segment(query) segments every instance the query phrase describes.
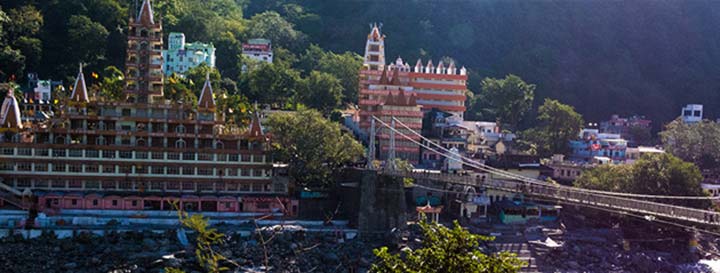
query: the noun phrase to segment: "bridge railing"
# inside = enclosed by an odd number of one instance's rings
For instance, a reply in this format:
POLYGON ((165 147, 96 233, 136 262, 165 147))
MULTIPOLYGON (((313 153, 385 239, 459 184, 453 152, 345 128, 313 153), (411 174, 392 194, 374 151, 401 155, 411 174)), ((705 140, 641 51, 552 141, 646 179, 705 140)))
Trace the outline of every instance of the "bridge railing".
POLYGON ((712 211, 655 202, 601 194, 596 192, 590 192, 580 188, 551 184, 530 183, 513 180, 484 180, 477 176, 400 171, 382 170, 381 172, 386 175, 419 179, 424 179, 462 185, 475 186, 505 191, 522 193, 531 196, 535 196, 562 201, 568 203, 572 203, 613 210, 620 212, 629 212, 682 220, 692 222, 720 226, 720 213, 712 211))

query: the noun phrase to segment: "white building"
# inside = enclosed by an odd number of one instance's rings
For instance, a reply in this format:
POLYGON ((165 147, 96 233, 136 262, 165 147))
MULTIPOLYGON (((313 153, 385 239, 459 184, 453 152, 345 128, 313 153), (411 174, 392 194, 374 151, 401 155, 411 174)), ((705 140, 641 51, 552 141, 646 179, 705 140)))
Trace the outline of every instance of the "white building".
POLYGON ((242 44, 243 50, 243 56, 248 58, 260 62, 273 63, 273 53, 271 43, 271 41, 267 39, 251 39, 247 43, 242 44))
POLYGON ((165 74, 168 75, 175 73, 182 75, 190 69, 198 66, 204 62, 209 67, 215 67, 216 59, 215 52, 216 50, 213 44, 209 44, 197 42, 193 43, 186 43, 185 36, 183 33, 176 33, 174 32, 169 34, 168 39, 168 50, 162 50, 162 56, 165 61, 163 68, 165 74))
POLYGON ((689 123, 693 123, 702 121, 703 117, 703 105, 699 104, 688 104, 687 106, 683 107, 681 112, 681 116, 684 122, 689 123))

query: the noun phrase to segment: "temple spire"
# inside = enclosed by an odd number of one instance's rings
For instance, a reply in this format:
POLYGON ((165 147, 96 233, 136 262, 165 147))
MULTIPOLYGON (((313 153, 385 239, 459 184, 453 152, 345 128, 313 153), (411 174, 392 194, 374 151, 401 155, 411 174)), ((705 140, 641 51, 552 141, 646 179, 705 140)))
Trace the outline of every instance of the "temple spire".
POLYGON ((253 114, 250 126, 249 136, 252 137, 259 137, 264 136, 264 132, 263 132, 258 112, 257 104, 255 104, 255 111, 253 111, 253 114))
POLYGON ((73 90, 73 91, 70 98, 72 101, 83 102, 89 102, 89 99, 87 91, 86 83, 84 77, 84 75, 82 69, 82 64, 80 64, 79 67, 79 72, 74 85, 73 90))
POLYGON ((14 90, 10 89, 7 94, 0 108, 0 126, 5 128, 20 129, 24 129, 21 121, 21 116, 18 103, 14 95, 14 90))
POLYGON ((150 1, 151 0, 144 0, 141 7, 140 11, 138 15, 137 21, 143 24, 147 25, 151 25, 155 24, 154 19, 152 7, 150 1))
POLYGON ((199 108, 210 109, 215 109, 216 106, 215 101, 213 96, 213 92, 210 79, 210 75, 209 71, 206 75, 206 80, 203 87, 198 103, 199 108))
POLYGON ((393 85, 400 85, 399 74, 399 70, 400 68, 396 66, 394 70, 393 71, 392 79, 390 84, 393 85))
POLYGON ((379 84, 384 85, 388 84, 389 80, 388 82, 387 68, 384 68, 381 75, 380 79, 379 84))

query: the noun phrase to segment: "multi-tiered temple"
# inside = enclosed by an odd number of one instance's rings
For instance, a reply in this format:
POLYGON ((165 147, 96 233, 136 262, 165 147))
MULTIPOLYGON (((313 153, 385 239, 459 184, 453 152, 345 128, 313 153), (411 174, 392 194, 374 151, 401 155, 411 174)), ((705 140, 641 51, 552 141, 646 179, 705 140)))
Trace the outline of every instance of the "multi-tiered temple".
MULTIPOLYGON (((3 190, 37 196, 39 209, 158 210, 171 210, 170 202, 179 201, 186 210, 229 212, 276 212, 287 207, 284 213, 293 214, 298 205, 287 197, 288 183, 273 177, 273 166, 268 150, 268 141, 256 113, 248 129, 229 128, 217 112, 211 82, 207 78, 196 106, 153 100, 162 94, 162 82, 154 79, 156 54, 141 50, 137 54, 128 56, 129 64, 137 56, 139 64, 128 66, 128 91, 136 96, 138 103, 97 101, 90 97, 81 67, 69 98, 56 111, 56 115, 46 122, 22 125, 18 105, 11 90, 3 102, 0 117, 2 124, 0 142, 0 174, 3 190)), ((152 16, 150 4, 147 0, 143 4, 139 17, 130 24, 131 32, 139 33, 140 39, 139 46, 144 49, 145 35, 155 37, 160 26, 152 16), (149 23, 154 29, 138 28, 149 23)))
MULTIPOLYGON (((400 120, 417 133, 421 131, 423 114, 435 109, 451 113, 462 119, 465 109, 467 72, 464 67, 457 69, 454 63, 444 64, 441 60, 436 67, 430 60, 425 66, 420 59, 414 67, 399 58, 389 65, 385 63, 385 36, 375 24, 367 36, 363 66, 360 73, 359 101, 359 126, 365 133, 370 132, 372 115, 384 120, 390 120, 394 117, 400 120)), ((420 150, 418 146, 411 141, 398 137, 396 146, 397 156, 414 163, 418 162, 420 150)), ((379 153, 380 159, 387 159, 388 142, 382 140, 389 138, 388 133, 381 128, 377 135, 380 140, 379 153)), ((419 137, 413 135, 414 140, 419 141, 419 137)), ((408 130, 403 127, 398 130, 408 130)))

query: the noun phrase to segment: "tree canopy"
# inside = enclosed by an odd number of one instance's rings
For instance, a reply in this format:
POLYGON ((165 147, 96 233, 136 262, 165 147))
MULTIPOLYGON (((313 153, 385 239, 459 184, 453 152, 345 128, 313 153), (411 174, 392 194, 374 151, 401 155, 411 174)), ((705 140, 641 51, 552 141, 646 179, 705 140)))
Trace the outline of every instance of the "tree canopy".
POLYGON ((709 121, 704 121, 697 123, 686 123, 679 119, 668 124, 660 134, 663 145, 666 151, 687 161, 695 163, 703 169, 720 169, 720 124, 709 121))
MULTIPOLYGON (((646 154, 631 165, 606 165, 587 170, 574 182, 577 187, 600 190, 641 194, 687 196, 706 196, 700 185, 703 178, 698 167, 691 163, 685 162, 671 154, 664 153, 660 154, 646 154)), ((675 204, 692 206, 705 209, 711 204, 706 200, 672 200, 675 204)))
POLYGON ((480 250, 480 243, 493 240, 493 238, 470 233, 455 221, 452 228, 448 228, 435 222, 430 223, 420 220, 419 225, 423 234, 421 248, 404 250, 397 254, 391 254, 386 246, 373 250, 378 259, 372 266, 370 272, 379 273, 399 273, 466 272, 470 273, 491 272, 505 273, 518 272, 524 263, 513 254, 507 252, 493 253, 484 252, 480 250))
POLYGON ((520 77, 513 75, 507 75, 504 79, 486 78, 481 81, 482 90, 471 102, 471 111, 474 116, 486 119, 496 119, 502 124, 507 125, 513 130, 518 129, 518 126, 522 120, 531 109, 534 98, 535 85, 524 82, 520 77))
POLYGON ((533 141, 537 144, 538 154, 545 156, 549 156, 553 154, 565 154, 569 152, 569 141, 577 138, 580 131, 584 123, 581 115, 576 112, 573 107, 559 102, 560 101, 549 99, 545 99, 544 103, 538 109, 538 118, 539 127, 523 133, 523 136, 533 141))
POLYGON ((342 132, 339 124, 327 120, 318 112, 314 110, 301 110, 293 113, 281 113, 271 115, 265 124, 274 138, 272 145, 276 160, 289 163, 289 174, 302 186, 308 185, 313 186, 326 186, 331 184, 332 179, 344 165, 355 162, 363 156, 363 147, 350 135, 342 132))

